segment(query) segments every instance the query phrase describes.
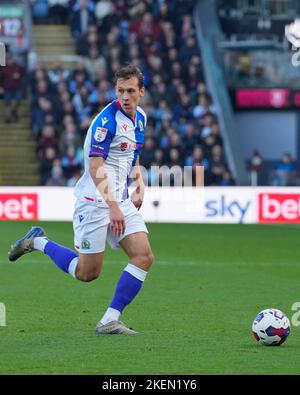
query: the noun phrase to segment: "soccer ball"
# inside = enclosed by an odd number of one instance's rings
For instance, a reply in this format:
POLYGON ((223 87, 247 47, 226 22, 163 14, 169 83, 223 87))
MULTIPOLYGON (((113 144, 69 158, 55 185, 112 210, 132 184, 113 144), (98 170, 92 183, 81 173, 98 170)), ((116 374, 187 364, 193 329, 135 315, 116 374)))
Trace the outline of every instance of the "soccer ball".
POLYGON ((252 327, 252 331, 254 336, 257 341, 264 345, 269 346, 277 346, 282 344, 286 340, 290 333, 290 322, 287 316, 281 311, 273 308, 269 308, 264 310, 257 314, 253 322, 252 327))

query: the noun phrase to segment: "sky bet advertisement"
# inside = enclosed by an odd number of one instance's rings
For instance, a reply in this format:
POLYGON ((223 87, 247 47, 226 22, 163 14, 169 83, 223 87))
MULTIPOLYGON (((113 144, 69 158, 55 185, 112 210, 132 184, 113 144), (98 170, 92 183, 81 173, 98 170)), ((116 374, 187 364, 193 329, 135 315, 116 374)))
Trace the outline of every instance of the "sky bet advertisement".
MULTIPOLYGON (((220 188, 216 187, 206 188, 176 188, 157 188, 153 187, 147 189, 141 212, 146 222, 200 223, 226 223, 235 224, 259 223, 263 224, 282 223, 300 223, 300 188, 271 188, 230 187, 220 188)), ((22 220, 71 221, 75 200, 72 188, 20 187, 2 187, 0 191, 0 220, 22 220)))

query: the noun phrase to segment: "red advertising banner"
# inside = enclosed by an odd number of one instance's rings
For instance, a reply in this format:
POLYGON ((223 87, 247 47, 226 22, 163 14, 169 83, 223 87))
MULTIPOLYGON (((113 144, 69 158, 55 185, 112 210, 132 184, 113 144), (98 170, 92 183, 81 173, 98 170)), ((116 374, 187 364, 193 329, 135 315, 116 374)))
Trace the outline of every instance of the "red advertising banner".
POLYGON ((258 223, 300 223, 300 193, 296 194, 264 193, 260 193, 258 196, 258 223))
POLYGON ((38 193, 0 193, 0 220, 39 220, 38 209, 38 193))
POLYGON ((279 109, 288 108, 292 106, 292 105, 296 105, 296 100, 299 104, 299 95, 295 95, 294 99, 295 103, 292 102, 291 97, 291 90, 287 89, 238 89, 235 93, 235 103, 238 108, 270 108, 279 109))

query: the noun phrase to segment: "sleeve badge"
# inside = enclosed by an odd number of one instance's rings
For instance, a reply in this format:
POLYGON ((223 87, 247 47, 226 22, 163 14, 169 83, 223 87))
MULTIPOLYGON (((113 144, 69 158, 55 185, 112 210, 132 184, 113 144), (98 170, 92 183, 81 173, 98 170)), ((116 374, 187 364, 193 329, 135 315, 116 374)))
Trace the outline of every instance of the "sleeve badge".
POLYGON ((105 140, 108 130, 108 129, 101 127, 97 127, 94 135, 94 139, 98 142, 103 142, 105 140))

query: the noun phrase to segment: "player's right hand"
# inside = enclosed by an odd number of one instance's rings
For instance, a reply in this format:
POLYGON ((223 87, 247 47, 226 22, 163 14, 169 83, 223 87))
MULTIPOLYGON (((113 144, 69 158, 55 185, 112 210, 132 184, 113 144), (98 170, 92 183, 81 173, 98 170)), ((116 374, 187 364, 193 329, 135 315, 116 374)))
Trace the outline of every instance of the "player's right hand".
POLYGON ((125 219, 123 214, 118 205, 119 204, 115 204, 109 207, 110 214, 110 228, 113 233, 116 237, 120 237, 125 231, 125 219))

